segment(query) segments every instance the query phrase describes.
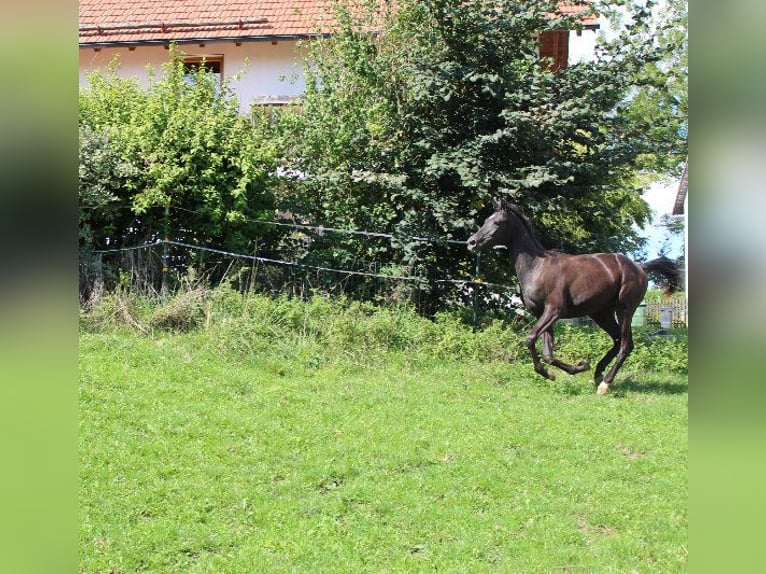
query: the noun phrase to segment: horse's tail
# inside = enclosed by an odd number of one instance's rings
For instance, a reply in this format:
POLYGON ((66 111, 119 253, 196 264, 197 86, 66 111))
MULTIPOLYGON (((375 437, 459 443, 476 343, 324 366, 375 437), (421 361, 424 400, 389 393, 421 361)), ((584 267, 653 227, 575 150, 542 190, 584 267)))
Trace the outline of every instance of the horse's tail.
POLYGON ((682 279, 680 269, 674 261, 664 256, 658 258, 641 264, 642 267, 647 274, 654 276, 660 276, 662 280, 660 284, 665 292, 669 294, 679 290, 682 279))

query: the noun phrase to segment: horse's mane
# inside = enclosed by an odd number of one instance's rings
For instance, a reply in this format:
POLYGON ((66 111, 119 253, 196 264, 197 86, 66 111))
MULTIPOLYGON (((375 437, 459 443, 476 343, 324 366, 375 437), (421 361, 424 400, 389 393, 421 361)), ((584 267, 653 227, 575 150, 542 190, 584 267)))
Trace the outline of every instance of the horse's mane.
POLYGON ((544 252, 548 251, 539 240, 534 226, 530 220, 526 217, 517 205, 503 202, 501 205, 501 209, 517 217, 521 222, 526 231, 534 247, 544 252))

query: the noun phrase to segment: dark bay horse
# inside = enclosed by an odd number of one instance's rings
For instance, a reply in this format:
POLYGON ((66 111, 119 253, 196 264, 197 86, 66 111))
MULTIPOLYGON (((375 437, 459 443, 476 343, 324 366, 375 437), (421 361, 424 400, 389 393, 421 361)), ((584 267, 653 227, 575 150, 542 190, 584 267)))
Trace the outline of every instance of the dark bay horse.
POLYGON ((623 254, 602 253, 571 255, 545 249, 537 238, 534 227, 516 205, 494 200, 494 213, 488 217, 481 228, 468 239, 468 250, 477 253, 485 249, 500 246, 507 248, 520 285, 525 306, 538 319, 526 340, 537 373, 553 381, 554 377, 542 364, 536 348, 537 338, 543 336, 543 360, 571 375, 591 369, 587 362, 570 365, 553 357, 553 327, 558 319, 588 316, 613 339, 613 345, 598 363, 594 375, 594 384, 598 384, 598 394, 605 394, 621 366, 633 349, 631 320, 647 289, 647 273, 657 272, 664 280, 665 291, 671 292, 678 289, 680 277, 677 267, 671 260, 663 257, 638 265, 623 254), (616 356, 615 362, 604 377, 604 370, 616 356))

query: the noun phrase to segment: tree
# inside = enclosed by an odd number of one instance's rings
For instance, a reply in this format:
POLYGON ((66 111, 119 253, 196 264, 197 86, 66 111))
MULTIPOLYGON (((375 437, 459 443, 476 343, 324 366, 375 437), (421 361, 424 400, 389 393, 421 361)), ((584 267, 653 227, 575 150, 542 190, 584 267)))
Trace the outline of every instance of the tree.
MULTIPOLYGON (((675 178, 679 177, 688 154, 688 5, 687 0, 653 0, 646 3, 640 14, 641 18, 631 30, 630 41, 634 45, 642 43, 647 54, 642 66, 636 70, 634 85, 620 111, 628 116, 635 132, 656 142, 655 148, 646 151, 639 156, 638 165, 647 179, 668 176, 675 178)), ((626 12, 618 7, 625 2, 608 2, 599 8, 608 15, 614 28, 624 28, 626 12)), ((623 41, 624 33, 612 42, 619 46, 623 41)))
MULTIPOLYGON (((683 243, 685 240, 685 223, 683 217, 674 216, 665 214, 660 217, 660 226, 665 229, 665 234, 663 243, 658 254, 666 257, 671 248, 671 243, 675 240, 680 240, 682 243, 682 253, 683 251, 683 243)), ((685 255, 681 255, 681 260, 685 255)))
MULTIPOLYGON (((254 126, 240 114, 238 104, 227 85, 217 86, 214 77, 201 66, 190 76, 184 68, 182 52, 172 46, 169 59, 158 79, 151 72, 148 87, 143 89, 137 80, 117 77, 116 68, 88 75, 89 88, 81 90, 79 104, 81 132, 81 151, 90 147, 92 137, 106 145, 114 165, 130 165, 132 170, 122 173, 120 186, 111 185, 114 173, 102 173, 96 178, 110 188, 101 196, 111 207, 103 213, 111 216, 110 222, 102 222, 100 235, 91 234, 93 247, 104 247, 106 240, 113 246, 129 246, 166 236, 180 241, 209 243, 224 249, 245 251, 259 238, 268 238, 270 232, 257 223, 272 218, 275 159, 266 124, 254 126)), ((83 174, 93 172, 81 156, 81 192, 88 183, 83 174)), ((81 201, 81 213, 89 207, 81 201)))
POLYGON ((644 41, 645 17, 639 9, 620 40, 602 47, 595 60, 555 72, 537 54, 540 31, 579 27, 576 17, 559 14, 557 1, 432 0, 425 2, 402 0, 391 10, 388 3, 373 2, 340 10, 338 33, 311 48, 308 88, 298 114, 287 114, 283 121, 286 160, 306 174, 295 195, 283 197, 320 223, 390 232, 399 239, 391 245, 359 241, 345 245, 350 257, 368 255, 412 268, 422 268, 430 277, 469 276, 474 265, 463 249, 411 240, 412 236, 465 239, 475 228, 493 195, 517 202, 536 223, 544 245, 573 252, 634 250, 642 243, 632 224, 644 225, 651 214, 634 181, 642 156, 660 152, 657 141, 637 128, 635 117, 626 110, 638 76, 648 85, 662 81, 662 70, 642 76, 646 62, 661 59, 663 47, 644 41))

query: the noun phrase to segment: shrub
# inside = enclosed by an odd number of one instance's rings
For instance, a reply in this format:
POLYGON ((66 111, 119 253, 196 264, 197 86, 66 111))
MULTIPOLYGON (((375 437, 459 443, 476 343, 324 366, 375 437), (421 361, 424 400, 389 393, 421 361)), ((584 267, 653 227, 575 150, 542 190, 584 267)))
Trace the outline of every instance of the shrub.
MULTIPOLYGON (((88 238, 94 249, 137 244, 163 237, 191 243, 200 241, 211 242, 220 248, 249 253, 256 238, 262 252, 275 238, 274 230, 259 223, 273 217, 274 172, 277 164, 267 122, 256 125, 239 113, 239 104, 227 84, 219 88, 202 65, 190 81, 183 67, 183 54, 174 46, 160 76, 150 75, 149 84, 145 89, 134 79, 119 78, 115 68, 88 75, 89 87, 81 89, 79 98, 81 234, 88 238), (88 224, 94 201, 100 208, 98 226, 88 224)), ((181 271, 195 256, 178 254, 173 264, 181 271)))
POLYGON ((197 287, 188 290, 182 291, 165 303, 157 307, 149 320, 149 325, 154 328, 169 330, 188 331, 200 326, 205 318, 205 305, 209 292, 203 288, 197 287))

